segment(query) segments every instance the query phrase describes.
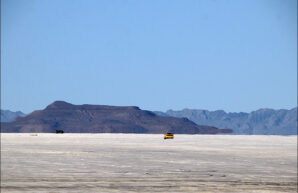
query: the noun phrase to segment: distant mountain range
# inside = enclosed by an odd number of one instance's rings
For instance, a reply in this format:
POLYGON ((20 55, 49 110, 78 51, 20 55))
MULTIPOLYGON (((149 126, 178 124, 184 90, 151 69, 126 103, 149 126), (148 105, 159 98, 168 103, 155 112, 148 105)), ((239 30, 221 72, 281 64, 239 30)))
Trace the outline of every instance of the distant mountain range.
POLYGON ((155 113, 162 116, 183 117, 187 118, 194 122, 198 124, 212 126, 225 129, 232 129, 234 134, 245 134, 279 135, 297 135, 297 107, 290 110, 286 110, 282 109, 280 110, 268 109, 260 109, 256 111, 249 113, 239 112, 241 113, 227 113, 222 110, 212 111, 204 110, 186 109, 179 111, 168 110, 167 112, 162 112, 156 111, 155 113))
POLYGON ((198 125, 186 118, 180 118, 160 116, 150 111, 146 111, 133 106, 123 107, 117 106, 95 105, 75 105, 62 101, 57 101, 47 106, 44 110, 35 111, 24 117, 17 117, 13 122, 5 123, 1 123, 1 132, 14 132, 18 133, 39 132, 54 133, 58 130, 62 130, 67 133, 157 133, 171 132, 179 134, 206 134, 231 133, 233 130, 224 130, 209 126, 198 125))
POLYGON ((1 122, 9 122, 13 121, 16 117, 21 117, 26 115, 20 111, 15 112, 8 110, 1 110, 1 122))
POLYGON ((178 111, 169 110, 166 112, 156 111, 154 112, 141 110, 137 107, 122 107, 98 105, 74 105, 61 101, 56 101, 45 109, 40 111, 35 111, 27 116, 20 111, 14 112, 7 110, 1 110, 2 132, 53 132, 57 129, 63 129, 67 132, 112 132, 135 133, 162 133, 168 131, 179 133, 208 133, 227 132, 230 130, 217 130, 217 128, 224 129, 232 129, 234 134, 253 135, 251 134, 274 135, 297 135, 297 107, 289 110, 260 109, 249 113, 239 112, 241 113, 227 113, 223 110, 211 111, 206 110, 186 109, 178 111), (16 117, 21 117, 16 120, 12 122, 16 117))

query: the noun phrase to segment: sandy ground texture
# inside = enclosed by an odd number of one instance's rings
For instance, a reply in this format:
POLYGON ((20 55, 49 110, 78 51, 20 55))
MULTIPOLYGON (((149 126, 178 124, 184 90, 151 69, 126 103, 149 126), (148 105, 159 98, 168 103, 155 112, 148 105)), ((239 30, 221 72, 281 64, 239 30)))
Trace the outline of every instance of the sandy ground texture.
POLYGON ((1 134, 1 192, 17 193, 24 192, 52 193, 57 192, 73 193, 78 192, 111 192, 115 193, 138 192, 237 192, 297 192, 297 136, 241 136, 219 135, 176 135, 174 140, 163 140, 163 135, 121 134, 1 134))

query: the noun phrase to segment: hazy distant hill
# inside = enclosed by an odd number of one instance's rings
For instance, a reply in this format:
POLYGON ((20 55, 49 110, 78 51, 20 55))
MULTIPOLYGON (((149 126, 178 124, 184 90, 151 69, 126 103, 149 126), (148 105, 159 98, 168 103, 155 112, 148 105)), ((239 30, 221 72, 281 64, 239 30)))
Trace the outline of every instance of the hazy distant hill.
POLYGON ((13 121, 16 117, 21 117, 26 115, 20 111, 14 112, 7 110, 1 110, 1 122, 9 122, 13 121))
POLYGON ((226 128, 233 129, 233 134, 254 134, 277 135, 297 135, 297 107, 290 110, 286 110, 260 109, 256 111, 249 113, 227 113, 222 110, 213 111, 203 110, 196 110, 186 109, 179 111, 168 110, 166 113, 160 112, 154 112, 157 114, 164 116, 185 117, 193 121, 198 124, 213 126, 220 128, 226 128))
POLYGON ((198 125, 186 118, 180 118, 159 116, 150 111, 146 111, 132 106, 126 107, 97 105, 74 105, 61 101, 56 101, 48 106, 43 110, 35 111, 25 117, 18 117, 15 121, 8 123, 1 123, 1 132, 45 132, 52 133, 58 130, 63 130, 68 133, 158 133, 171 132, 185 134, 214 134, 222 132, 233 132, 230 130, 222 130, 215 127, 205 126, 198 125))

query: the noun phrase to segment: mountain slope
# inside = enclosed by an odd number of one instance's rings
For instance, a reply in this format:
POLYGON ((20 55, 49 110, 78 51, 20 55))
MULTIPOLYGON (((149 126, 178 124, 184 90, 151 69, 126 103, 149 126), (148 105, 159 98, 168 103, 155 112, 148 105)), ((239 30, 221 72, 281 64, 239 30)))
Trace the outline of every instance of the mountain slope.
POLYGON ((14 112, 7 110, 1 110, 1 122, 9 122, 13 121, 16 117, 21 117, 26 115, 20 111, 14 112))
POLYGON ((14 121, 10 123, 2 123, 1 132, 45 132, 52 133, 58 130, 63 130, 68 133, 162 133, 167 132, 191 134, 215 134, 221 132, 231 132, 231 130, 221 130, 214 127, 197 125, 193 122, 185 118, 179 118, 159 116, 149 111, 142 110, 137 107, 130 106, 130 107, 109 106, 99 105, 74 105, 61 101, 56 101, 48 106, 43 110, 35 111, 27 116, 25 117, 19 117, 14 121))
POLYGON ((297 108, 294 108, 290 110, 285 110, 261 109, 254 111, 250 113, 227 113, 221 110, 216 111, 198 110, 185 109, 180 111, 169 110, 165 113, 161 112, 154 112, 162 116, 185 117, 193 121, 198 124, 213 126, 221 128, 226 128, 233 129, 233 134, 254 134, 277 135, 297 135, 297 108))

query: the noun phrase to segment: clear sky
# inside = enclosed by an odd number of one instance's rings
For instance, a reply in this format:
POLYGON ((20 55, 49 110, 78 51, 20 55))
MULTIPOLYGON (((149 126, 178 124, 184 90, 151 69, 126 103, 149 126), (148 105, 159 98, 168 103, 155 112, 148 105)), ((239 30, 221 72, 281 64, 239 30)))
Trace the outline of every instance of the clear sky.
POLYGON ((20 110, 27 113, 44 108, 55 100, 63 100, 76 104, 134 105, 143 109, 164 111, 170 109, 179 110, 185 108, 214 110, 222 109, 228 112, 248 112, 261 108, 289 109, 297 106, 297 0, 292 0, 1 0, 1 97, 2 109, 20 110))

